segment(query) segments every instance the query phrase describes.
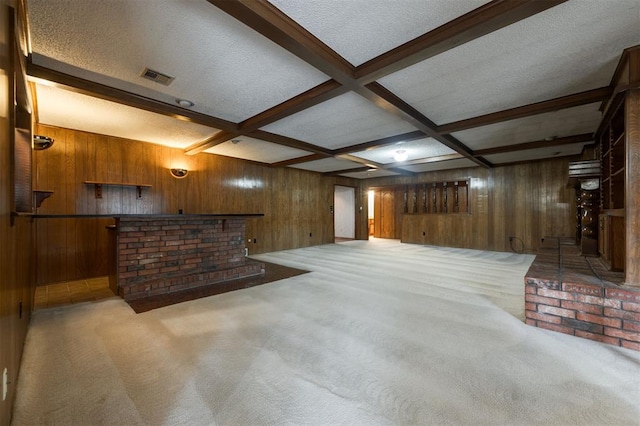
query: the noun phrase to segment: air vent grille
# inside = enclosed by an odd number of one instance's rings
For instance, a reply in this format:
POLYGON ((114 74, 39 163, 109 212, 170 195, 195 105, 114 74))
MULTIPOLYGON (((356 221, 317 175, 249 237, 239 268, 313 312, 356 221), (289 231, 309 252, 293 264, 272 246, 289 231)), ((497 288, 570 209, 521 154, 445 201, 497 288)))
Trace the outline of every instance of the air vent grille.
POLYGON ((145 68, 141 75, 143 78, 168 86, 175 78, 163 73, 147 68, 145 68))

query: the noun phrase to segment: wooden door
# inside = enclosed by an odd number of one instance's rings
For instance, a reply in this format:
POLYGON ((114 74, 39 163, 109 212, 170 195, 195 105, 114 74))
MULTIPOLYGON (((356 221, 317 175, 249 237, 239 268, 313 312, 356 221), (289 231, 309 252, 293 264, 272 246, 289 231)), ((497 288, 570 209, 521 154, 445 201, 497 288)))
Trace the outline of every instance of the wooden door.
POLYGON ((381 238, 396 238, 395 198, 393 190, 382 190, 380 193, 380 206, 379 210, 380 212, 379 221, 377 217, 376 220, 380 222, 379 233, 376 237, 381 238))

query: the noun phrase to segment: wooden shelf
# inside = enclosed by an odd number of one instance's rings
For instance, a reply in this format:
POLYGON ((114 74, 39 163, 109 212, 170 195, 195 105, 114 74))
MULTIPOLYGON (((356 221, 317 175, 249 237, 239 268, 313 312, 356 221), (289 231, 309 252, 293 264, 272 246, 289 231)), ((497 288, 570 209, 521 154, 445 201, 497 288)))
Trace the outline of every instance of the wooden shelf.
POLYGON ((602 131, 599 137, 602 165, 601 188, 601 195, 598 238, 598 248, 603 262, 610 270, 623 270, 625 262, 625 172, 626 153, 625 140, 625 110, 624 103, 619 99, 605 115, 602 131))
POLYGON ((135 187, 137 190, 137 197, 138 199, 142 198, 142 188, 149 188, 153 186, 149 184, 127 183, 111 182, 89 181, 84 181, 85 184, 94 185, 95 193, 95 198, 102 198, 102 186, 108 186, 131 187, 135 187))

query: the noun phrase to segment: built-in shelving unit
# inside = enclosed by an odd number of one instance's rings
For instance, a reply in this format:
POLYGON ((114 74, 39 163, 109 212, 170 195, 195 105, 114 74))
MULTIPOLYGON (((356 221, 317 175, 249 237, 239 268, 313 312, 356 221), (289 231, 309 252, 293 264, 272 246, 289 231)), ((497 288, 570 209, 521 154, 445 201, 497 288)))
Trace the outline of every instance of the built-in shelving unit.
POLYGON ((600 158, 602 163, 601 188, 599 226, 599 252, 604 263, 612 270, 624 271, 625 263, 625 180, 626 155, 625 140, 625 107, 624 96, 618 96, 610 105, 598 137, 600 158))
POLYGON ((102 198, 102 187, 105 186, 133 187, 137 188, 137 197, 138 199, 142 198, 142 188, 149 188, 153 185, 148 184, 128 183, 105 182, 95 181, 84 181, 84 183, 90 185, 94 185, 95 193, 95 198, 102 198))

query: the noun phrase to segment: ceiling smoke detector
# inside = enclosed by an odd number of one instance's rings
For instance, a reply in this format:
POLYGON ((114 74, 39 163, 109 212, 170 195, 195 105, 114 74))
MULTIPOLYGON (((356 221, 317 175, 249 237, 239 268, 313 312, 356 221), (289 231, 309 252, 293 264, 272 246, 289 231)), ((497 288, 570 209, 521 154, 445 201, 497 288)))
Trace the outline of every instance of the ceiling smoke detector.
POLYGON ((171 84, 175 78, 161 72, 153 70, 149 68, 145 68, 141 74, 141 77, 155 82, 163 85, 167 86, 171 84))

